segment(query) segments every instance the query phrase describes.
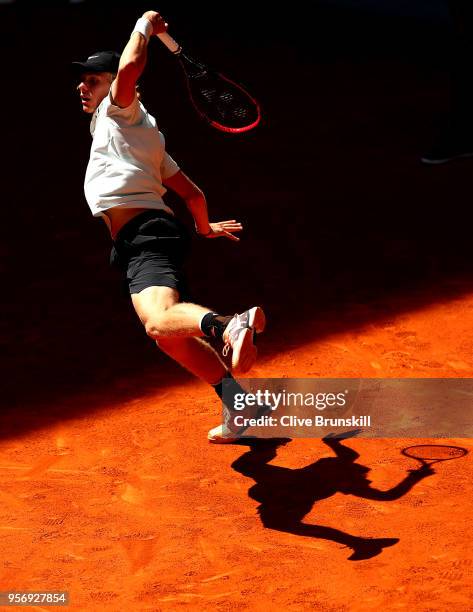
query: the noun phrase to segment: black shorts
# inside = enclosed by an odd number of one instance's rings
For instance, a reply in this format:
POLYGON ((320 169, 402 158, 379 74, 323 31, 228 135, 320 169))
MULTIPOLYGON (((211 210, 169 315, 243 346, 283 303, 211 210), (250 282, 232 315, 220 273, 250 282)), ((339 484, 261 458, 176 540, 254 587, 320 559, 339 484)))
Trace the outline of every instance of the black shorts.
POLYGON ((189 301, 190 297, 184 272, 183 265, 189 254, 191 239, 187 228, 172 215, 162 210, 150 210, 142 213, 133 218, 119 231, 112 248, 109 262, 121 270, 126 280, 130 294, 135 294, 151 286, 164 286, 178 290, 180 301, 189 301))

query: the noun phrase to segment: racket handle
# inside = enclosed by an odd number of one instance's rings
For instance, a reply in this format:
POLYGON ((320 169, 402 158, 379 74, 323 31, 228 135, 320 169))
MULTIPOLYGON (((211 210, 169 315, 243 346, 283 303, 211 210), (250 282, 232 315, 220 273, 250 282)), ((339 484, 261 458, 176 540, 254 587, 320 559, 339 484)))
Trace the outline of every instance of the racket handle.
POLYGON ((163 44, 174 54, 177 55, 181 52, 182 48, 167 32, 163 32, 163 33, 158 34, 158 36, 163 44))

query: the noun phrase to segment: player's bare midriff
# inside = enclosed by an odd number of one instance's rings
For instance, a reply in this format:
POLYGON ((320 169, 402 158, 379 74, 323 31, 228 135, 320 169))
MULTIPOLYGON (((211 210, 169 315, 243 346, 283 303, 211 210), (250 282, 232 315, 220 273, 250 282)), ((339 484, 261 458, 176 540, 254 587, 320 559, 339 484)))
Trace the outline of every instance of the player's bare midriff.
POLYGON ((133 218, 137 215, 151 209, 147 208, 121 208, 117 207, 117 208, 107 210, 104 214, 103 218, 114 240, 121 228, 133 218))

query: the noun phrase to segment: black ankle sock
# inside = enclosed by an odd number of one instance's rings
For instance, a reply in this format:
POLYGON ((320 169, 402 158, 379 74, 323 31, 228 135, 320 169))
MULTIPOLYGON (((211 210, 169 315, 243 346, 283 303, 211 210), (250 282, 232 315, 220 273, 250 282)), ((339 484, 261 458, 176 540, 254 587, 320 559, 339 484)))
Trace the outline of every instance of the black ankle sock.
POLYGON ((224 377, 220 382, 215 385, 211 385, 214 387, 216 393, 220 399, 222 399, 223 391, 223 380, 231 380, 231 383, 226 383, 226 392, 229 396, 233 396, 237 393, 245 393, 244 389, 240 386, 238 382, 235 380, 230 372, 227 372, 224 377))
POLYGON ((203 318, 201 322, 201 328, 205 336, 218 338, 221 339, 224 331, 229 322, 233 317, 231 316, 222 316, 215 313, 207 313, 203 318))
MULTIPOLYGON (((235 394, 242 394, 239 400, 241 402, 242 397, 247 395, 247 391, 233 378, 231 372, 227 372, 224 377, 220 382, 213 386, 216 393, 222 401, 223 405, 224 421, 225 422, 231 422, 231 415, 235 413, 235 394), (225 391, 223 389, 223 380, 232 382, 226 382, 225 387, 225 391), (225 392, 225 403, 223 400, 223 393, 225 392)), ((257 406, 249 409, 247 407, 245 413, 237 412, 237 414, 242 414, 247 417, 254 418, 271 413, 271 407, 268 405, 257 406)), ((247 426, 242 429, 247 429, 247 426)))

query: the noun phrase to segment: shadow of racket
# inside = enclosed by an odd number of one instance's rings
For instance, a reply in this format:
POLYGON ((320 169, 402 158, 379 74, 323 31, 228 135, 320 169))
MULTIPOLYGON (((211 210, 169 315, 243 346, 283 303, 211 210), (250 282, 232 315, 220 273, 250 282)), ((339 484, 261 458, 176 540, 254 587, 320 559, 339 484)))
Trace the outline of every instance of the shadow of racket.
POLYGON ((468 450, 462 447, 447 445, 441 445, 423 444, 421 445, 415 445, 404 448, 401 452, 407 457, 412 458, 420 462, 423 467, 431 468, 431 466, 437 463, 460 458, 466 456, 468 450))

